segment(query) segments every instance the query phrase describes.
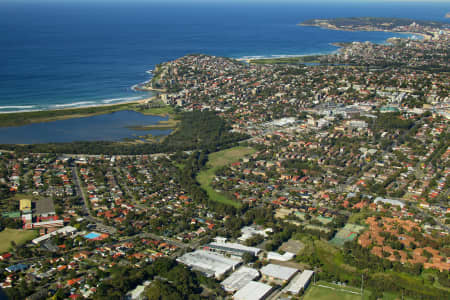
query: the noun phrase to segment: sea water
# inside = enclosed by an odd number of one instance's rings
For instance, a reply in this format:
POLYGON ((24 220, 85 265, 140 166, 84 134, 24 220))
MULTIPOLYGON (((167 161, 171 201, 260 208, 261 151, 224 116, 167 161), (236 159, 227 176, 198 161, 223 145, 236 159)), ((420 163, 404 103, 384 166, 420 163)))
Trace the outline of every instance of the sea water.
POLYGON ((314 27, 297 26, 301 21, 312 18, 325 18, 359 16, 405 17, 443 21, 445 12, 450 11, 450 3, 365 3, 336 1, 309 3, 303 0, 296 3, 259 3, 255 1, 244 3, 225 3, 213 1, 198 3, 187 1, 174 2, 134 1, 94 1, 0 0, 0 112, 23 111, 67 108, 131 101, 147 97, 152 94, 131 90, 132 85, 148 80, 150 76, 146 71, 153 69, 155 65, 191 53, 202 53, 236 58, 249 57, 273 57, 334 52, 337 48, 330 44, 334 42, 369 41, 380 43, 397 34, 381 32, 350 32, 326 30, 314 27))

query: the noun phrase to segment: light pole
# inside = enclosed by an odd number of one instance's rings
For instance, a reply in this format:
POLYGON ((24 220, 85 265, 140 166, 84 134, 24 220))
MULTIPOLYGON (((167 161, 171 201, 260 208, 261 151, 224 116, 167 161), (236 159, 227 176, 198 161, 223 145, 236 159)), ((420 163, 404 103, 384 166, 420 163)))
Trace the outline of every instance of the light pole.
POLYGON ((363 300, 363 286, 364 282, 363 278, 363 274, 361 274, 361 299, 363 300))

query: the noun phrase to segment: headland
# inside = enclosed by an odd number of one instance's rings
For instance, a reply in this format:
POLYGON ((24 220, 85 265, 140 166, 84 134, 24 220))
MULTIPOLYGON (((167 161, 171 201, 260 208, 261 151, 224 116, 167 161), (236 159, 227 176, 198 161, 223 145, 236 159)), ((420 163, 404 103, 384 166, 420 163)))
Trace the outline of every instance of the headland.
POLYGON ((433 28, 444 29, 448 29, 450 25, 444 22, 418 20, 403 18, 368 17, 348 17, 346 18, 318 19, 310 19, 302 22, 297 25, 304 26, 316 26, 324 29, 348 31, 379 31, 401 33, 422 35, 425 38, 433 38, 428 29, 433 28))

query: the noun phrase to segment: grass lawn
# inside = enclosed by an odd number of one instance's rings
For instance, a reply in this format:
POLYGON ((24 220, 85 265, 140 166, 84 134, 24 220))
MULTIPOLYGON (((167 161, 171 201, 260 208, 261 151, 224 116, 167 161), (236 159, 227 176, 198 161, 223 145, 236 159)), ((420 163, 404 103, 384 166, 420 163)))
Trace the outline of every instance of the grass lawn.
MULTIPOLYGON (((355 287, 345 287, 322 281, 318 281, 316 285, 311 284, 302 300, 311 300, 315 299, 320 300, 361 300, 360 289, 355 287)), ((382 300, 398 300, 402 297, 393 293, 384 292, 382 300)), ((364 294, 363 299, 366 300, 370 299, 371 292, 370 290, 364 290, 364 294)), ((412 300, 412 298, 404 296, 403 299, 408 300, 412 300)))
POLYGON ((366 209, 360 212, 356 213, 354 213, 349 217, 348 222, 349 223, 363 225, 365 224, 364 222, 367 218, 368 217, 372 215, 371 212, 366 209))
POLYGON ((273 58, 259 59, 250 60, 250 63, 257 64, 292 64, 313 63, 320 63, 320 55, 312 55, 308 56, 288 57, 277 58, 273 58))
POLYGON ((11 242, 14 241, 17 245, 21 245, 32 239, 36 238, 38 235, 37 231, 33 230, 28 230, 10 229, 8 228, 0 232, 0 241, 1 239, 0 248, 0 253, 7 252, 11 246, 11 242))
POLYGON ((174 114, 174 110, 173 107, 167 105, 167 106, 160 107, 156 108, 151 108, 143 110, 139 110, 139 108, 137 111, 142 113, 146 115, 162 115, 160 116, 172 115, 174 114))
POLYGON ((214 189, 211 185, 212 180, 215 176, 215 172, 221 167, 225 166, 237 161, 246 155, 254 153, 256 151, 250 147, 242 147, 240 146, 217 152, 213 153, 209 155, 207 165, 207 169, 203 170, 198 174, 196 179, 200 183, 201 187, 205 190, 210 198, 214 201, 238 207, 241 205, 239 202, 235 201, 216 191, 214 189))
MULTIPOLYGON (((361 300, 360 290, 356 288, 352 287, 347 287, 341 286, 326 282, 320 281, 315 285, 311 285, 308 289, 303 299, 306 300, 361 300)), ((369 299, 370 292, 365 290, 363 299, 369 299)))
POLYGON ((0 200, 0 210, 3 212, 19 211, 19 207, 20 201, 21 199, 25 199, 32 200, 33 198, 31 195, 18 193, 13 196, 9 198, 0 200))

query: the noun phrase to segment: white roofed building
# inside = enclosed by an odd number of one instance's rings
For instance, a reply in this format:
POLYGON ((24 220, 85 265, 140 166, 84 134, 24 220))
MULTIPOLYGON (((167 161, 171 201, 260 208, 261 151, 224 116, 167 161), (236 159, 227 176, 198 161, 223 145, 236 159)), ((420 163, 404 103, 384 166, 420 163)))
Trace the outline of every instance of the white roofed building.
POLYGON ((77 233, 77 229, 74 227, 70 226, 66 226, 57 230, 47 234, 39 237, 32 240, 32 243, 37 244, 38 244, 52 237, 52 236, 61 235, 67 236, 69 235, 73 236, 76 231, 77 233))
POLYGON ((295 254, 294 253, 286 252, 282 255, 276 252, 269 252, 267 256, 267 259, 270 260, 284 261, 288 261, 294 258, 295 256, 295 254))
POLYGON ((197 270, 203 273, 209 277, 214 276, 218 278, 222 277, 226 272, 233 269, 241 263, 241 260, 231 259, 219 254, 218 254, 203 250, 197 250, 191 253, 187 253, 177 259, 177 261, 189 266, 195 270, 197 270))
POLYGON ((298 269, 272 264, 269 264, 265 266, 260 270, 263 277, 271 281, 277 282, 284 283, 290 280, 298 271, 298 269))
POLYGON ((237 239, 242 242, 243 242, 247 240, 256 235, 262 235, 263 237, 267 237, 267 232, 272 232, 272 230, 271 228, 263 229, 259 230, 252 226, 248 226, 241 228, 241 230, 242 236, 237 239))
POLYGON ((246 267, 242 267, 237 270, 237 271, 233 273, 228 277, 221 283, 225 291, 230 292, 234 292, 242 288, 247 284, 253 280, 259 277, 259 273, 257 270, 250 268, 246 267))
POLYGON ((406 205, 402 202, 398 200, 390 199, 379 197, 377 197, 374 201, 375 204, 379 204, 377 203, 381 202, 385 204, 390 204, 396 206, 400 206, 402 208, 406 205))
POLYGON ((251 281, 247 284, 237 292, 236 293, 233 297, 233 299, 238 300, 261 300, 267 298, 267 297, 270 293, 272 289, 273 288, 269 285, 263 283, 252 281, 251 281))
POLYGON ((213 242, 209 244, 208 244, 203 247, 205 251, 206 250, 222 253, 225 253, 234 256, 240 257, 245 253, 249 253, 255 256, 262 250, 258 248, 245 246, 237 243, 219 242, 213 242))
POLYGON ((305 290, 310 282, 312 277, 314 273, 314 271, 310 270, 304 270, 301 274, 297 274, 291 281, 285 289, 285 292, 289 292, 293 294, 298 294, 301 290, 305 290))

